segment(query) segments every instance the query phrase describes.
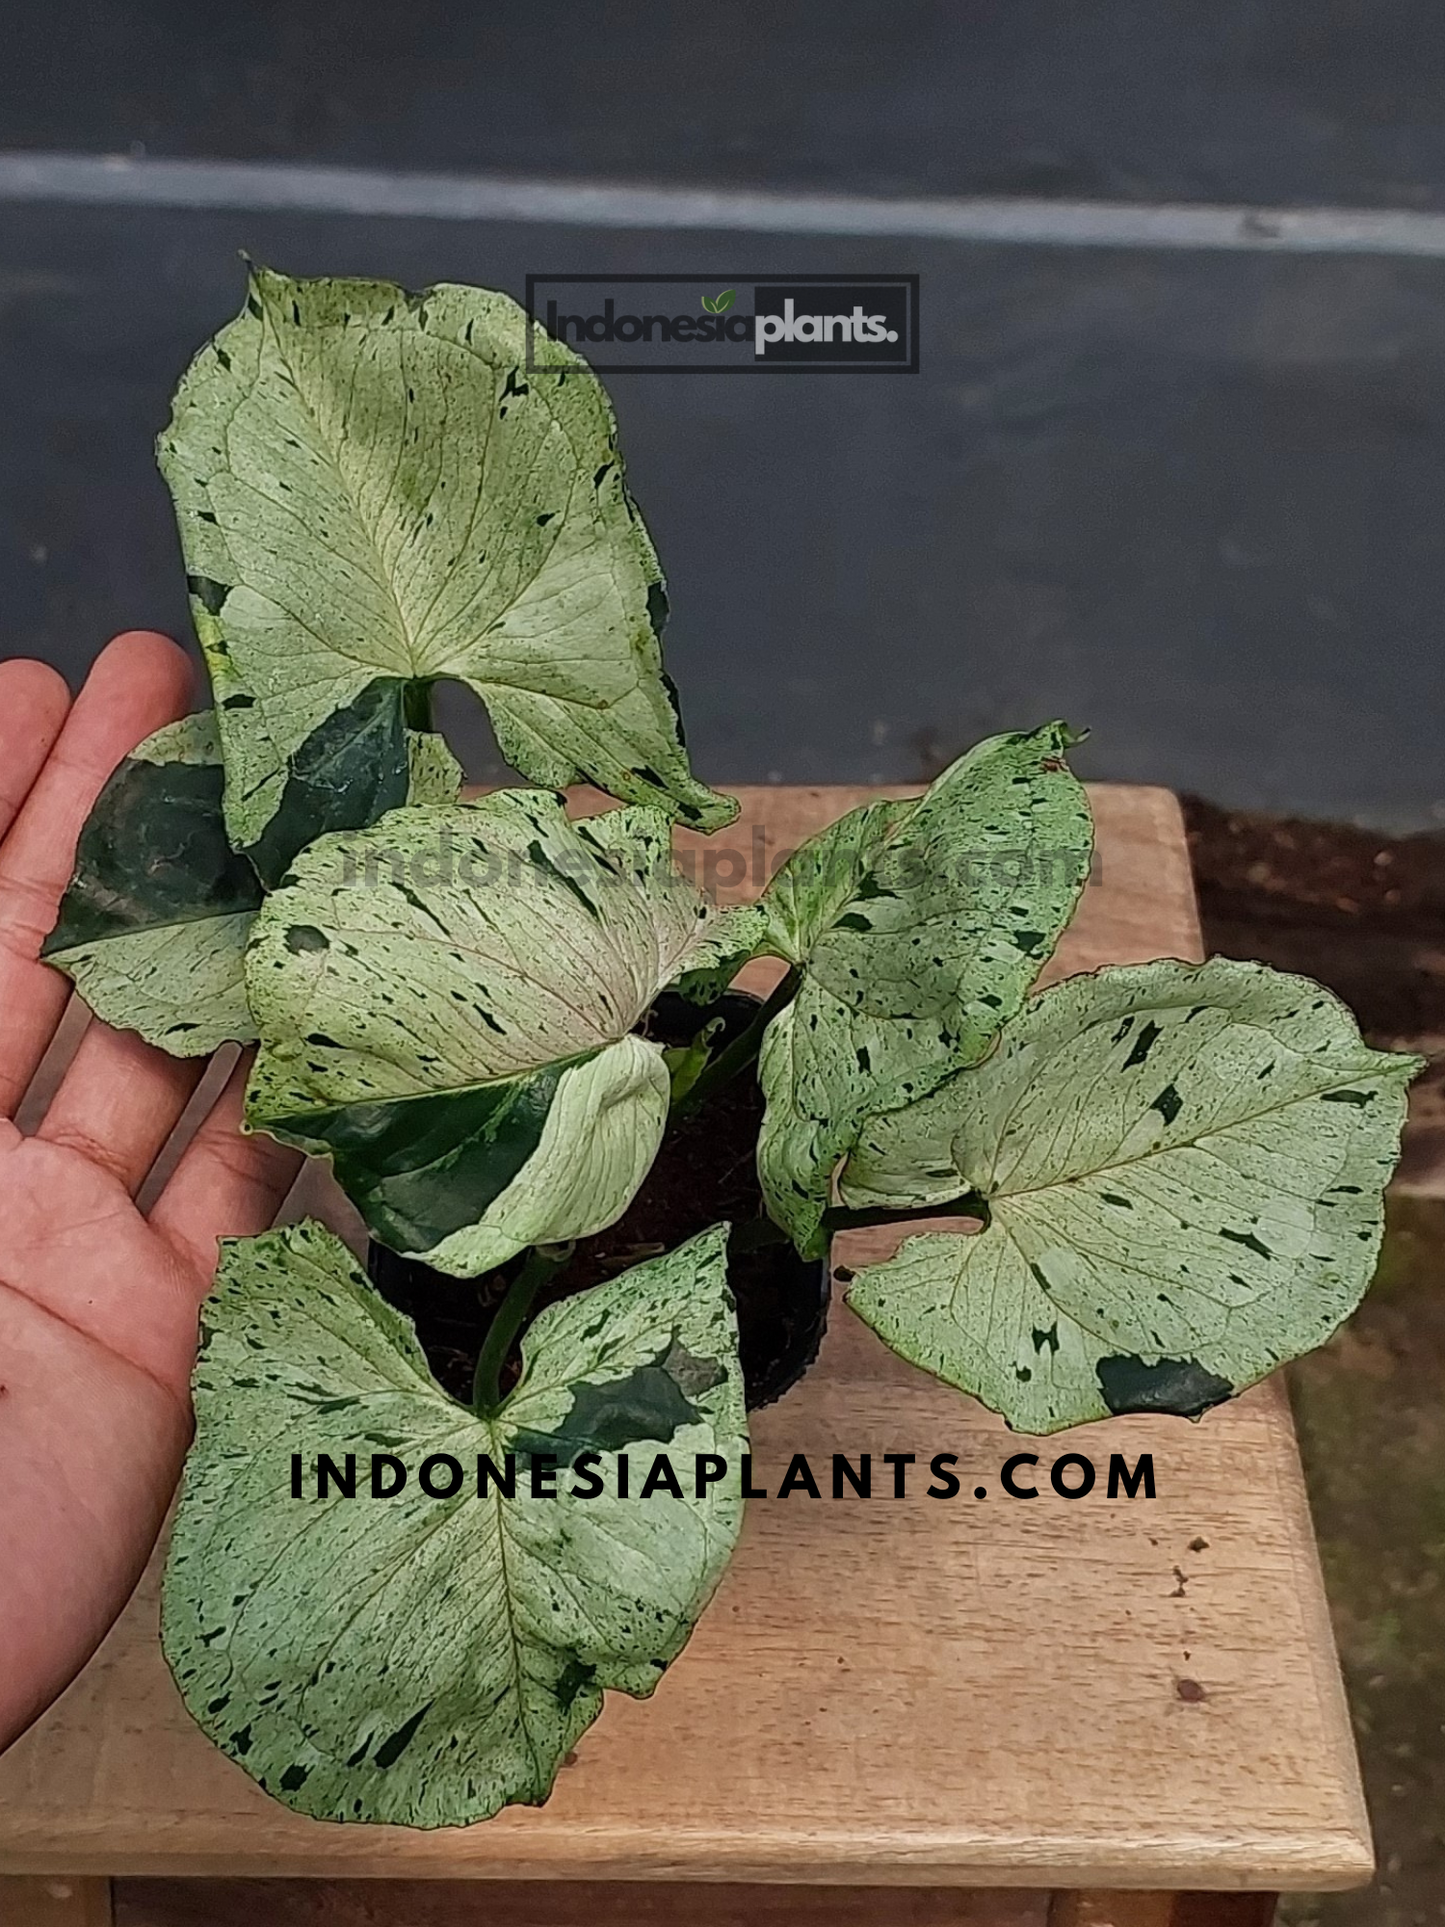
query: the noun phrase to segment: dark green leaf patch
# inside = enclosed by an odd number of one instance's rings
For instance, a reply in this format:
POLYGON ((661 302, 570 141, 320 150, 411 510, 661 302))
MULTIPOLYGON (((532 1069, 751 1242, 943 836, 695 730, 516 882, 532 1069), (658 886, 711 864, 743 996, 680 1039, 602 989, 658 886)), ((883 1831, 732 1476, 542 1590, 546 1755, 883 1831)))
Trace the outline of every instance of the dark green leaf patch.
POLYGON ((227 586, 205 576, 192 574, 187 577, 188 592, 201 606, 208 615, 214 618, 219 617, 229 590, 227 586))
POLYGON ((280 1138, 333 1158, 336 1177, 381 1241, 403 1254, 429 1251, 452 1232, 472 1223, 512 1182, 536 1149, 565 1064, 552 1064, 532 1075, 457 1091, 264 1120, 265 1128, 280 1138))
POLYGON ((1247 1248, 1266 1260, 1271 1259, 1274 1255, 1270 1248, 1252 1232, 1243 1233, 1226 1227, 1221 1227, 1219 1233, 1220 1237, 1247 1248))
MULTIPOLYGON (((374 1757, 374 1765, 383 1771, 395 1764, 415 1737, 420 1726, 430 1709, 429 1704, 419 1709, 378 1748, 374 1757)), ((287 1786, 287 1780, 284 1776, 281 1784, 289 1790, 296 1790, 304 1781, 304 1773, 301 1779, 287 1786)))
POLYGON ((676 1336, 655 1360, 632 1369, 623 1379, 599 1384, 586 1383, 573 1387, 571 1407, 555 1433, 519 1432, 514 1443, 519 1454, 554 1456, 559 1465, 571 1466, 583 1452, 618 1452, 641 1440, 669 1443, 683 1427, 700 1423, 702 1416, 684 1389, 689 1382, 694 1396, 719 1384, 726 1373, 714 1360, 693 1360, 676 1336))
POLYGON ((251 866, 229 848, 221 815, 222 771, 216 763, 150 762, 129 757, 110 778, 80 834, 74 876, 61 905, 59 921, 43 946, 43 956, 124 934, 254 910, 264 894, 251 866))
POLYGON ((1154 1412, 1193 1418, 1232 1397, 1236 1388, 1226 1379, 1191 1359, 1161 1358, 1150 1365, 1133 1355, 1116 1355, 1099 1359, 1096 1369, 1100 1391, 1111 1414, 1154 1412))
POLYGON ((379 677, 352 702, 332 713, 304 740, 291 758, 279 805, 259 839, 246 852, 268 888, 275 888, 300 850, 325 832, 364 829, 407 800, 409 768, 404 715, 405 681, 379 677))
POLYGON ((1126 1071, 1144 1063, 1161 1034, 1161 1027, 1151 1020, 1143 1024, 1129 1054, 1125 1059, 1122 1068, 1126 1071))
POLYGON ((214 714, 206 711, 166 726, 137 747, 105 784, 79 837, 75 872, 41 955, 68 974, 97 1017, 119 1029, 136 1031, 154 1045, 181 1055, 207 1055, 225 1041, 248 1042, 257 1035, 245 993, 243 952, 264 893, 253 867, 227 841, 222 812, 222 775, 214 714))

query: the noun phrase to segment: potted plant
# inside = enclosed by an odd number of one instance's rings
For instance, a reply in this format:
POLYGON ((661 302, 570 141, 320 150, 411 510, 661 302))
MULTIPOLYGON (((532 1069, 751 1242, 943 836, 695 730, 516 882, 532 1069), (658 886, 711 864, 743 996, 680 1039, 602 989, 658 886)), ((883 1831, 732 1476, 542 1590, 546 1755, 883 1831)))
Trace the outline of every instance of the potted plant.
POLYGON ((847 1281, 850 1306, 897 1352, 1037 1434, 1132 1410, 1198 1415, 1324 1339, 1359 1301, 1372 1273, 1414 1059, 1367 1049, 1346 1009, 1309 981, 1230 960, 1111 968, 1034 991, 1089 871, 1091 820, 1063 724, 989 738, 914 798, 857 808, 785 860, 757 905, 719 910, 675 863, 672 825, 718 831, 736 808, 692 777, 659 647, 666 606, 657 558, 625 485, 609 403, 582 360, 537 331, 505 296, 472 289, 290 279, 258 269, 242 312, 192 364, 162 444, 214 706, 149 738, 117 771, 94 808, 48 951, 101 1017, 182 1055, 254 1042, 246 1124, 328 1160, 372 1235, 368 1268, 315 1222, 227 1243, 203 1318, 193 1442, 164 1583, 163 1644, 186 1704, 205 1731, 279 1800, 317 1817, 460 1825, 546 1794, 609 1687, 645 1697, 682 1646, 724 1570, 741 1523, 747 1401, 777 1396, 817 1350, 831 1233, 845 1224, 944 1217, 847 1281), (463 801, 458 766, 430 725, 430 687, 449 678, 475 689, 523 786, 463 801), (744 962, 776 957, 782 981, 763 1003, 730 988, 744 962), (621 807, 573 821, 557 789, 585 778, 621 807))

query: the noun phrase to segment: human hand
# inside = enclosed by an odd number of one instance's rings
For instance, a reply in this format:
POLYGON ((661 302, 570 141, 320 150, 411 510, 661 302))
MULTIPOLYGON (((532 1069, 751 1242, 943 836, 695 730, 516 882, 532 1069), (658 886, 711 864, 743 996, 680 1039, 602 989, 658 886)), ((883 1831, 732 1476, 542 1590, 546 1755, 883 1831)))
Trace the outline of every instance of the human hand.
POLYGON ((192 673, 182 650, 161 635, 132 631, 109 644, 72 707, 61 676, 34 660, 0 663, 0 1468, 0 1747, 24 1729, 81 1669, 129 1597, 161 1526, 191 1433, 189 1377, 196 1350, 198 1306, 211 1285, 219 1238, 267 1228, 298 1167, 297 1155, 266 1138, 238 1135, 245 1064, 239 1065, 146 1217, 133 1200, 204 1073, 204 1062, 174 1059, 93 1019, 34 1136, 25 1137, 12 1121, 69 1000, 68 981, 37 957, 70 876, 78 833, 104 780, 136 742, 187 711, 192 673))

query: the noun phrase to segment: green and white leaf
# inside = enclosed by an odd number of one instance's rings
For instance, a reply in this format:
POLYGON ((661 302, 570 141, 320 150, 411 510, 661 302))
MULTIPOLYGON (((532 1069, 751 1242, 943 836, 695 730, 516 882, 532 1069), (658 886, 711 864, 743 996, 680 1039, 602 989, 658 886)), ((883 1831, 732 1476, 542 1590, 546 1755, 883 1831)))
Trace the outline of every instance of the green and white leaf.
POLYGON ((979 1398, 1017 1429, 1041 1434, 1127 1410, 1198 1414, 1324 1340, 1357 1305, 1373 1274, 1383 1223, 1382 1192, 1397 1157, 1408 1084, 1422 1060, 1368 1049, 1349 1011, 1318 984, 1256 965, 1218 959, 1199 966, 1166 961, 1074 978, 1039 994, 1005 1030, 995 1053, 912 1106, 868 1123, 840 1176, 848 1206, 918 1208, 981 1193, 990 1221, 978 1235, 923 1234, 907 1239, 893 1259, 858 1272, 848 1302, 898 1353, 979 1398))
MULTIPOLYGON (((280 881, 298 851, 317 836, 334 830, 361 829, 407 800, 411 758, 408 735, 404 725, 405 685, 394 678, 369 682, 353 700, 324 717, 292 754, 278 803, 258 836, 240 845, 268 889, 280 881)), ((227 798, 236 779, 230 768, 237 731, 247 726, 242 719, 255 706, 250 698, 232 692, 220 705, 222 745, 228 763, 227 798)), ((227 801, 228 831, 235 837, 234 812, 227 801)))
POLYGON ((658 1153, 670 1102, 670 1072, 660 1047, 630 1034, 571 1064, 437 1098, 350 1107, 293 1127, 293 1141, 333 1156, 335 1174, 377 1237, 397 1250, 425 1253, 426 1263, 453 1276, 474 1276, 497 1267, 530 1245, 590 1237, 615 1222, 631 1201, 658 1153))
POLYGON ((362 830, 402 803, 456 801, 464 781, 460 765, 439 733, 404 728, 405 687, 398 682, 378 681, 370 684, 353 703, 331 715, 310 735, 293 758, 280 805, 260 837, 244 851, 268 889, 276 886, 287 874, 298 851, 331 831, 362 830))
MULTIPOLYGON (((386 282, 293 279, 256 269, 242 314, 199 354, 179 388, 159 459, 176 504, 196 623, 215 688, 227 769, 226 818, 237 847, 263 846, 273 820, 305 814, 293 791, 317 734, 331 727, 330 756, 344 743, 348 787, 376 790, 399 781, 396 749, 352 714, 374 685, 457 679, 486 703, 503 756, 530 780, 558 786, 583 776, 625 800, 656 805, 705 830, 730 821, 737 807, 692 778, 661 663, 659 635, 666 606, 656 554, 625 486, 610 403, 583 360, 536 329, 530 370, 525 313, 503 294, 447 284, 416 295, 386 282)), ((283 825, 282 845, 307 841, 283 825)))
POLYGON ((748 1447, 723 1225, 667 1255, 543 1311, 525 1337, 523 1378, 493 1419, 477 1418, 433 1382, 410 1324, 384 1303, 331 1232, 309 1222, 245 1241, 226 1241, 194 1379, 197 1424, 163 1587, 163 1648, 190 1712, 207 1734, 278 1800, 313 1817, 430 1827, 474 1823, 510 1802, 544 1802, 564 1757, 599 1713, 607 1688, 646 1698, 682 1647, 725 1568, 741 1525, 740 1456, 748 1447), (313 1495, 315 1457, 357 1458, 358 1497, 290 1498, 291 1454, 301 1453, 313 1495), (682 1492, 618 1499, 616 1460, 627 1451, 634 1495, 660 1452, 674 1462, 682 1492), (434 1454, 455 1458, 465 1477, 457 1497, 433 1500, 418 1490, 421 1463, 434 1454), (370 1455, 385 1452, 406 1468, 407 1485, 392 1498, 367 1497, 370 1455), (515 1454, 515 1496, 475 1495, 479 1453, 501 1468, 515 1454), (694 1454, 722 1454, 728 1475, 694 1498, 694 1454), (557 1461, 556 1497, 532 1497, 531 1467, 545 1455, 557 1461), (599 1497, 571 1497, 582 1453, 605 1484, 599 1497))
POLYGON ((68 975, 97 1016, 119 1029, 131 1030, 176 1056, 206 1055, 228 1040, 246 1042, 256 1035, 244 994, 244 947, 263 892, 254 871, 228 844, 222 814, 222 772, 213 712, 206 711, 165 727, 133 750, 105 784, 80 835, 73 877, 41 954, 68 975))
POLYGON ((631 1034, 663 987, 712 956, 719 914, 671 862, 669 818, 638 806, 573 824, 550 791, 502 791, 469 804, 399 810, 362 835, 325 838, 302 854, 259 918, 247 958, 248 987, 264 1041, 247 1092, 248 1125, 334 1159, 337 1174, 379 1239, 457 1276, 472 1275, 532 1243, 588 1236, 620 1217, 650 1167, 666 1118, 669 1082, 662 1047, 631 1034))
POLYGON ((1087 799, 1063 758, 1074 737, 1064 724, 1052 723, 1030 733, 997 736, 979 744, 942 774, 920 800, 866 804, 806 844, 780 869, 762 901, 769 923, 767 946, 803 971, 798 997, 770 1025, 759 1062, 768 1109, 759 1143, 759 1170, 770 1211, 805 1255, 822 1256, 827 1244, 821 1227, 834 1167, 851 1145, 863 1118, 908 1104, 987 1052, 1004 1023, 1016 1012, 1069 920, 1088 875, 1093 830, 1087 799))
MULTIPOLYGON (((222 767, 214 711, 205 711, 163 728, 136 748, 106 783, 81 834, 76 871, 42 955, 70 976, 95 1014, 118 1029, 131 1029, 175 1056, 208 1055, 226 1041, 251 1042, 257 1034, 245 997, 244 950, 263 891, 252 864, 229 846, 222 813, 222 767)), ((450 801, 461 791, 461 769, 440 735, 409 732, 404 739, 409 762, 411 800, 450 801)))
POLYGON ((920 798, 880 800, 855 808, 800 846, 778 867, 758 905, 764 920, 762 940, 768 950, 792 964, 806 966, 814 949, 867 886, 873 868, 918 807, 920 798))
POLYGON ((912 1092, 929 1088, 952 1067, 946 1036, 934 1020, 876 1019, 852 1010, 804 973, 796 997, 768 1025, 759 1055, 759 1078, 767 1103, 758 1143, 758 1170, 771 1216, 791 1234, 803 1256, 823 1257, 828 1247, 821 1220, 830 1198, 833 1170, 854 1142, 872 1103, 908 1102, 912 1092))
POLYGON ((729 987, 741 968, 762 950, 768 923, 762 907, 756 903, 719 907, 709 929, 708 947, 705 960, 689 967, 672 987, 692 1002, 704 1005, 717 1001, 729 987))
POLYGON ((460 796, 464 779, 461 766, 440 732, 407 732, 408 783, 407 800, 410 804, 447 804, 455 802, 460 796))

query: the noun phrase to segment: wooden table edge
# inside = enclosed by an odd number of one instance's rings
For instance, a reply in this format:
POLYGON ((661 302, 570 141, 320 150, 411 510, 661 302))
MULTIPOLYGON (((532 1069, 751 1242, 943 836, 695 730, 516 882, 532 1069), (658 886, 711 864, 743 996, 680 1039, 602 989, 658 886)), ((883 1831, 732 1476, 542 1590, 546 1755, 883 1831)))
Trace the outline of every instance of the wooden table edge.
POLYGON ((605 1846, 580 1829, 565 1856, 552 1849, 545 1859, 494 1851, 427 1862, 408 1861, 381 1848, 370 1854, 347 1848, 345 1858, 288 1847, 239 1856, 234 1846, 167 1852, 162 1837, 146 1852, 118 1852, 101 1841, 87 1848, 71 1835, 63 1851, 14 1843, 0 1853, 0 1876, 246 1877, 452 1880, 543 1883, 615 1882, 978 1889, 1003 1888, 1334 1892, 1369 1884, 1376 1868, 1370 1836, 1343 1830, 1326 1835, 1231 1832, 1203 1851, 1196 1835, 1175 1847, 1120 1839, 1112 1852, 1096 1838, 1080 1842, 1078 1856, 1060 1855, 1056 1839, 1042 1855, 1035 1835, 957 1842, 955 1852, 935 1835, 911 1848, 895 1834, 874 1841, 851 1827, 830 1838, 813 1829, 770 1837, 767 1853, 741 1852, 732 1836, 683 1835, 666 1854, 615 1841, 605 1846))

